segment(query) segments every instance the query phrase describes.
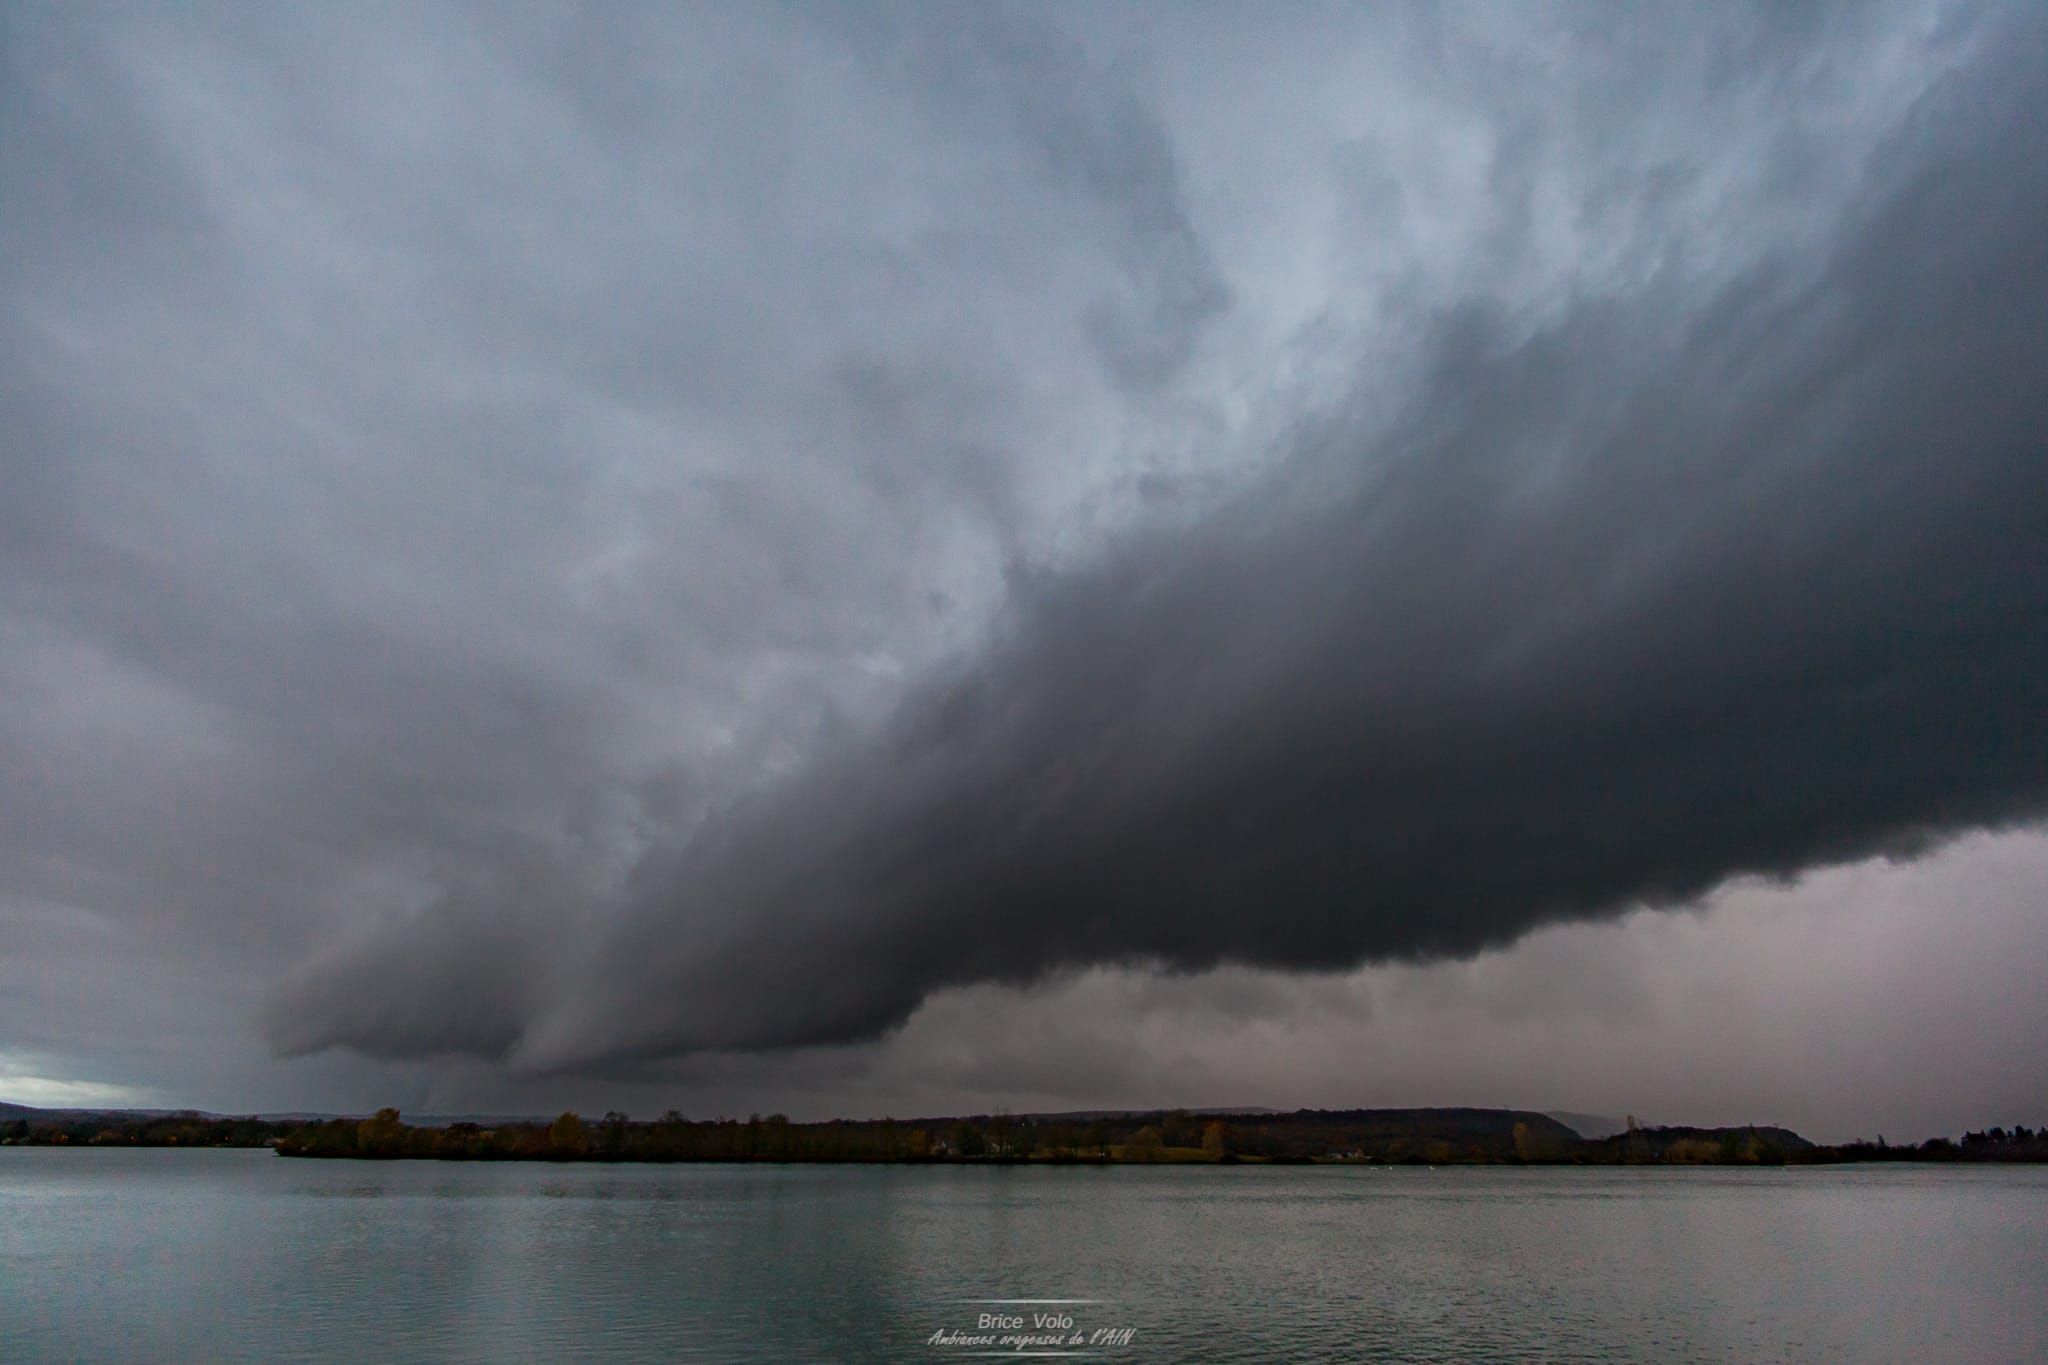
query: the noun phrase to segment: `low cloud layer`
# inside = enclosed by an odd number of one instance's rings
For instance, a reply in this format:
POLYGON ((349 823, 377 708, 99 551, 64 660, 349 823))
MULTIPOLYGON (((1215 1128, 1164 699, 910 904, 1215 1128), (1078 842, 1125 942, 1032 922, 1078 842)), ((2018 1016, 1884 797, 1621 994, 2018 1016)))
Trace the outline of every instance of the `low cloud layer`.
POLYGON ((316 981, 357 980, 335 1003, 295 997, 286 1041, 392 1050, 481 1046, 542 1068, 869 1039, 902 1022, 934 989, 1102 963, 1314 969, 1473 953, 1557 920, 1688 901, 1735 874, 1782 875, 1875 852, 1909 855, 1961 830, 2032 819, 2048 809, 2047 562, 2048 179, 2036 34, 1925 94, 1816 262, 1764 262, 1709 298, 1643 296, 1573 308, 1525 336, 1483 303, 1453 307, 1424 327, 1416 389, 1391 425, 1345 404, 1301 421, 1275 471, 1187 524, 1126 534, 1079 566, 1018 573, 992 642, 923 681, 877 731, 806 762, 762 795, 723 808, 640 868, 591 954, 492 1032, 436 1016, 396 1036, 371 999, 530 999, 528 978, 481 969, 471 933, 437 937, 437 919, 316 981))
POLYGON ((18 8, 0 23, 0 775, 0 1041, 54 1085, 66 1041, 108 1056, 194 1001, 193 1052, 252 1034, 295 1066, 473 1066, 508 1086, 674 1076, 873 1041, 977 991, 1045 990, 1076 1045, 1145 1011, 1072 985, 1110 979, 1228 1009, 1243 990, 1317 994, 1360 964, 1465 960, 1557 925, 1693 904, 1734 877, 1784 878, 2048 816, 2048 168, 2048 27, 2035 6, 1906 4, 1649 10, 1290 12, 1256 25, 1227 11, 1089 7, 316 11, 227 6, 120 15, 18 8))

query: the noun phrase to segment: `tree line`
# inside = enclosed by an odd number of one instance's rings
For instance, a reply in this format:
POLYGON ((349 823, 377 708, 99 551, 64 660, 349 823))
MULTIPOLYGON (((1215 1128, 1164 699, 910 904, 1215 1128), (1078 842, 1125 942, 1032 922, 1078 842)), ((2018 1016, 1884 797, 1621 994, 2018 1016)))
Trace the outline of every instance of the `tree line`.
POLYGON ((1681 1164, 1766 1165, 1877 1161, 2048 1161, 2048 1130, 1997 1127, 1901 1147, 1877 1140, 1819 1147, 1782 1128, 1630 1127, 1626 1133, 1591 1141, 1539 1113, 1468 1109, 1323 1111, 1246 1115, 1179 1110, 1117 1115, 1010 1115, 796 1122, 781 1114, 693 1121, 673 1109, 655 1120, 634 1120, 615 1110, 593 1120, 568 1112, 550 1121, 408 1125, 397 1109, 383 1109, 366 1119, 268 1120, 183 1113, 164 1115, 62 1112, 0 1121, 0 1144, 61 1146, 266 1147, 291 1157, 462 1160, 816 1162, 1274 1163, 1365 1162, 1384 1164, 1681 1164))

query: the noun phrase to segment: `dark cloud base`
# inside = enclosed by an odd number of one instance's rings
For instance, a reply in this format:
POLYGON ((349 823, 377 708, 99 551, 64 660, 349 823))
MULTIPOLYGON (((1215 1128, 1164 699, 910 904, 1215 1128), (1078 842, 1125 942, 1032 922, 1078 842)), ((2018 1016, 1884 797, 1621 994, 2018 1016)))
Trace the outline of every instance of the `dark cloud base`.
POLYGON ((455 935, 402 936, 279 999, 273 1036, 287 1050, 475 1051, 536 1069, 627 1067, 666 1056, 863 1041, 897 1026, 934 990, 975 981, 1027 982, 1084 963, 1144 963, 1190 971, 1225 963, 1307 969, 1470 954, 1557 920, 1686 902, 1735 874, 1779 875, 1877 852, 1911 857, 1956 832, 2029 820, 2048 810, 2048 152, 2042 25, 2026 22, 1928 95, 1881 158, 1817 270, 1786 259, 1703 303, 1664 289, 1577 309, 1529 338, 1481 305, 1440 314, 1421 338, 1428 374, 1392 437, 1365 440, 1369 412, 1337 410, 1302 423, 1271 479, 1190 529, 1137 533, 1081 569, 1016 575, 1005 620, 984 652, 917 687, 879 734, 816 760, 770 793, 724 810, 642 868, 606 930, 548 976, 491 980, 455 935), (495 992, 525 1008, 440 1022, 427 1001, 495 992))

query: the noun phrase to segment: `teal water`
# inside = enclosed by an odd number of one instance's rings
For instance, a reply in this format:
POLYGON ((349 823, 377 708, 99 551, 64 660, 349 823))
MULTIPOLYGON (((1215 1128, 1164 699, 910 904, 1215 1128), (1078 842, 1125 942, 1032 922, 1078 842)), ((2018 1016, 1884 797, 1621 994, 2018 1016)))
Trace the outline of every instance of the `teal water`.
POLYGON ((404 1360, 928 1361, 967 1356, 976 1346, 930 1344, 935 1332, 975 1335, 979 1314, 1065 1313, 1062 1346, 1105 1361, 1595 1360, 2048 1361, 2048 1170, 1901 1166, 1775 1170, 708 1166, 579 1166, 291 1161, 257 1151, 0 1149, 0 1361, 399 1359, 404 1360), (1056 1307, 975 1303, 986 1299, 1095 1299, 1056 1307))

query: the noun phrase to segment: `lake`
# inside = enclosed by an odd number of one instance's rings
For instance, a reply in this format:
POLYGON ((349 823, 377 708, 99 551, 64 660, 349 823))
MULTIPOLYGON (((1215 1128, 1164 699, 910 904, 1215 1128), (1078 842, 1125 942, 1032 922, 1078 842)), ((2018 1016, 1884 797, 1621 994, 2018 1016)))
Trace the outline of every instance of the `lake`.
POLYGON ((1105 1361, 1428 1360, 2048 1361, 2048 1168, 1901 1166, 1745 1170, 1624 1168, 614 1166, 286 1160, 262 1151, 0 1148, 0 1360, 377 1360, 926 1361, 1016 1354, 1011 1321, 1047 1348, 1105 1361))

